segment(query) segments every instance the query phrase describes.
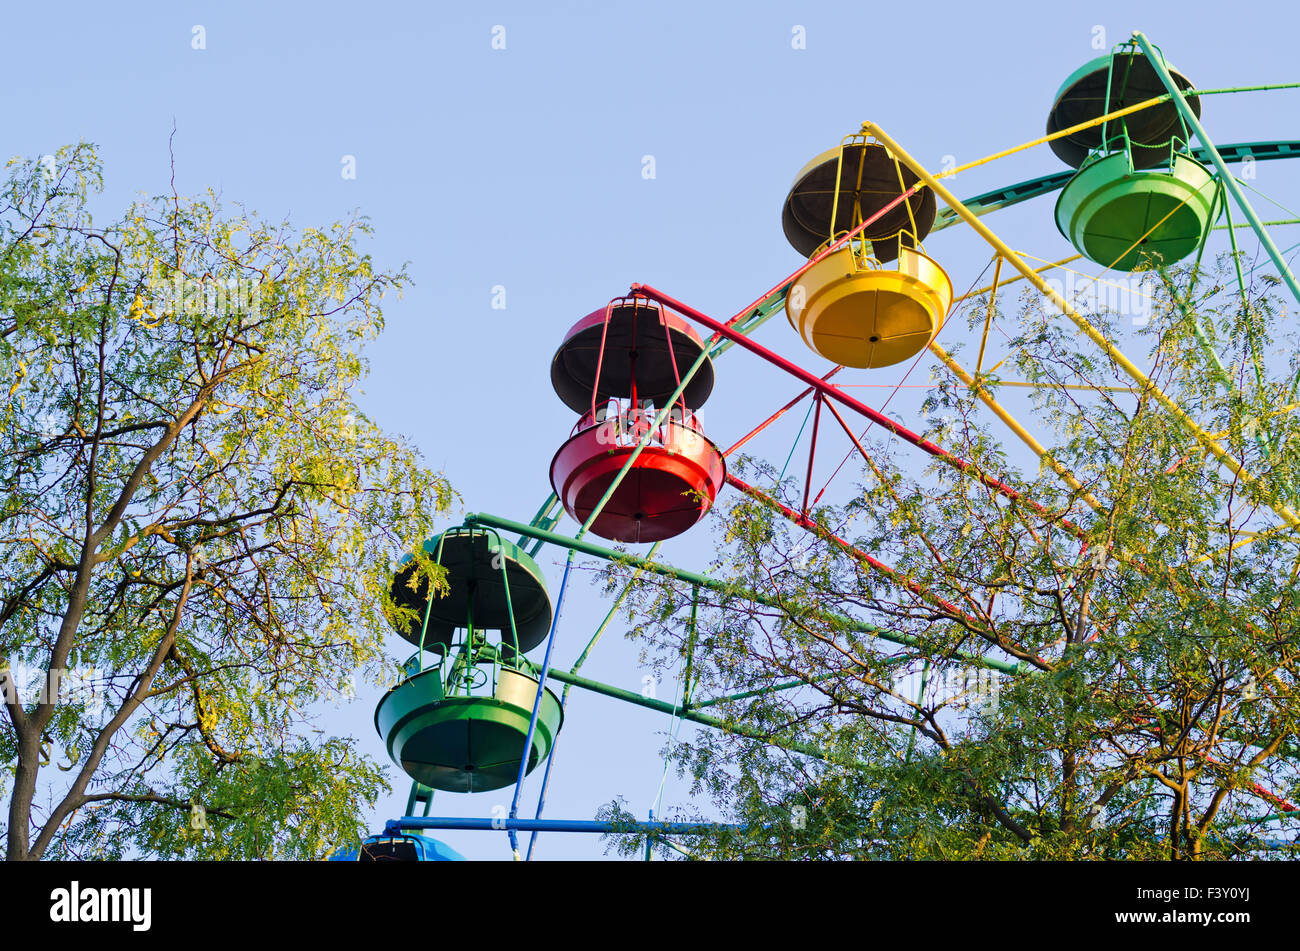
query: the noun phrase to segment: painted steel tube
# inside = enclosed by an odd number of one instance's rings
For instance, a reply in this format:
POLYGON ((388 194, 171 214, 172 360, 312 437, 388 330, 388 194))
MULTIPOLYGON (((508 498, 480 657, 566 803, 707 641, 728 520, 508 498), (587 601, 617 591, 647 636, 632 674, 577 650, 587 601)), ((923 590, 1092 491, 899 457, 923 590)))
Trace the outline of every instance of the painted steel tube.
MULTIPOLYGON (((741 589, 705 575, 650 561, 631 554, 616 551, 588 542, 484 513, 466 515, 466 524, 483 524, 531 536, 561 547, 613 561, 621 561, 651 573, 688 582, 710 590, 731 594, 770 607, 782 608, 780 601, 757 592, 741 589)), ((907 635, 900 635, 842 615, 825 614, 825 618, 890 642, 911 647, 920 646, 917 639, 907 635)), ((1027 672, 1027 665, 1007 662, 962 652, 959 656, 965 661, 1009 674, 1020 674, 1027 672)))
MULTIPOLYGON (((885 144, 970 225, 975 232, 997 251, 1063 314, 1067 317, 1141 387, 1146 390, 1185 427, 1200 444, 1236 475, 1256 489, 1261 488, 1258 477, 1248 471, 1216 440, 1189 416, 1187 412, 1166 394, 1060 294, 1052 288, 1012 249, 986 226, 927 170, 873 123, 865 123, 864 128, 885 144)), ((1267 505, 1292 527, 1300 528, 1300 515, 1285 506, 1266 501, 1267 505)))
POLYGON ((722 830, 742 830, 747 827, 742 824, 669 822, 633 822, 621 823, 591 820, 470 818, 464 817, 425 817, 408 816, 386 822, 385 835, 399 835, 403 829, 440 829, 444 830, 536 832, 566 832, 603 834, 625 832, 646 832, 662 834, 698 834, 722 830))
POLYGON ((1244 214, 1296 300, 1300 303, 1300 285, 1234 178, 1228 171, 1223 158, 1206 133, 1198 118, 1181 95, 1177 95, 1177 87, 1162 58, 1154 51, 1145 35, 1139 31, 1134 31, 1133 36, 1166 88, 1171 91, 1176 106, 1183 119, 1204 148, 1210 160, 1218 171, 1221 180, 1244 214))
POLYGON ((982 473, 971 463, 952 454, 799 366, 758 344, 724 324, 648 285, 633 284, 630 293, 643 295, 673 309, 732 341, 793 376, 823 395, 846 406, 907 442, 973 476, 989 487, 1009 498, 1023 501, 1042 514, 1046 509, 995 478, 982 473))

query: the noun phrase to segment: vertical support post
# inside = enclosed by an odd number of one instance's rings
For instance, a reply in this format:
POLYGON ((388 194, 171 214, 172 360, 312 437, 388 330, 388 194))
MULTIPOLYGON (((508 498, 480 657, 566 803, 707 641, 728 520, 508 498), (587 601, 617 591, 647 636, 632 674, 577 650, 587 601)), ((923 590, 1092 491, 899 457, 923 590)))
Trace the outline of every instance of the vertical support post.
MULTIPOLYGON (((538 678, 538 688, 522 753, 509 816, 510 821, 518 818, 518 803, 532 750, 532 746, 551 663, 552 650, 563 607, 570 573, 575 555, 574 549, 570 549, 567 560, 548 639, 541 672, 538 678)), ((513 855, 516 861, 521 859, 516 831, 512 826, 508 833, 513 855)))
POLYGON ((690 615, 688 623, 688 638, 686 648, 686 660, 683 678, 683 698, 682 707, 683 711, 687 710, 691 705, 694 688, 691 679, 693 672, 693 665, 696 640, 699 593, 699 586, 695 584, 692 588, 692 599, 690 615))
MULTIPOLYGON (((930 669, 930 660, 928 656, 924 659, 916 701, 919 707, 923 702, 928 683, 928 677, 930 669)), ((908 744, 904 760, 905 763, 909 762, 915 745, 916 731, 917 733, 915 722, 911 728, 908 744)))
POLYGON ((415 806, 422 801, 424 805, 424 816, 428 815, 430 811, 434 790, 417 781, 413 781, 408 799, 406 810, 404 814, 410 816, 415 815, 415 806))
POLYGON ((803 500, 801 512, 806 516, 808 511, 809 500, 811 485, 811 478, 813 471, 822 404, 822 397, 820 393, 815 393, 814 398, 815 413, 811 437, 803 500))
POLYGON ((996 298, 999 287, 1000 275, 1003 258, 998 254, 995 261, 995 271, 991 288, 985 323, 982 335, 977 359, 976 376, 978 377, 982 371, 982 366, 988 337, 996 305, 996 298))

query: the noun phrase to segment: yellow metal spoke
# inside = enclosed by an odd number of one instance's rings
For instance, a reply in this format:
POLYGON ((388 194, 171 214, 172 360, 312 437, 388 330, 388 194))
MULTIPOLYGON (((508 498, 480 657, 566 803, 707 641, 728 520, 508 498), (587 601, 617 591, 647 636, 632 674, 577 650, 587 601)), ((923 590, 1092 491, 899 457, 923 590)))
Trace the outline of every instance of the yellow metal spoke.
MULTIPOLYGON (((1167 395, 1089 321, 1037 274, 1021 256, 1007 245, 958 199, 931 173, 873 123, 867 122, 863 127, 903 162, 982 238, 1018 270, 1090 339, 1099 347, 1139 385, 1143 392, 1148 392, 1167 410, 1175 416, 1194 438, 1234 474, 1266 496, 1270 495, 1261 484, 1257 476, 1251 473, 1172 399, 1167 395)), ((1290 525, 1300 529, 1300 517, 1289 506, 1268 502, 1269 506, 1290 525)))
POLYGON ((1002 259, 1000 255, 995 257, 995 273, 991 287, 983 333, 981 338, 977 361, 976 376, 982 371, 982 366, 995 306, 1002 264, 1002 259))
MULTIPOLYGON (((1062 268, 1066 270, 1073 270, 1068 268, 1063 268, 1063 265, 1081 258, 1082 254, 1076 254, 1057 262, 1050 262, 1037 269, 1037 274, 1056 268, 1062 268)), ((990 292, 994 289, 993 284, 985 287, 972 291, 954 299, 954 305, 990 292)), ((1000 286, 1005 287, 1011 284, 1024 279, 1021 274, 1002 281, 1000 286)), ((1046 259, 1034 258, 1036 260, 1043 261, 1046 259)))
MULTIPOLYGON (((951 177, 961 172, 1060 138, 1072 135, 1076 133, 1153 106, 1170 99, 1169 93, 1161 95, 1035 139, 940 173, 937 178, 951 177)), ((864 123, 863 130, 879 139, 876 126, 871 123, 864 123)))
POLYGON ((1058 462, 1015 417, 993 398, 991 394, 938 343, 932 342, 928 348, 976 394, 978 398, 1004 422, 1036 455, 1042 463, 1050 468, 1073 490, 1080 493, 1085 502, 1097 512, 1106 512, 1105 508, 1064 465, 1058 462))

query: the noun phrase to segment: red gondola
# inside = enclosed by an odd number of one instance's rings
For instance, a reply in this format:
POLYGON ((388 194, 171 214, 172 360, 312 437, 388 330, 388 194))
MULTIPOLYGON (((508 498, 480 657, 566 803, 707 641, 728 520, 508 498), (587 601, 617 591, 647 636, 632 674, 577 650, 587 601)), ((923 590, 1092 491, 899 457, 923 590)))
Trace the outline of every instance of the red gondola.
POLYGON ((663 540, 685 532, 709 511, 725 479, 725 463, 719 449, 703 435, 694 412, 707 398, 713 386, 713 368, 708 356, 657 428, 655 422, 686 372, 707 349, 703 340, 685 320, 666 314, 654 301, 621 298, 577 322, 552 360, 552 381, 559 397, 581 415, 570 437, 552 460, 550 481, 569 515, 584 524, 640 442, 649 433, 649 441, 589 529, 609 540, 637 543, 663 540))

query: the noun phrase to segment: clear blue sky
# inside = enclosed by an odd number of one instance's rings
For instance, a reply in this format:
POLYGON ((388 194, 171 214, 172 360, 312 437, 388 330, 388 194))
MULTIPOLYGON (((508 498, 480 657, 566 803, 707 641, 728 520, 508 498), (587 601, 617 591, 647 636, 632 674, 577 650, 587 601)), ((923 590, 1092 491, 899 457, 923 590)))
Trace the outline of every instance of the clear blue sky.
MULTIPOLYGON (((1041 135, 1054 92, 1067 75, 1090 58, 1097 26, 1113 44, 1140 28, 1201 88, 1300 80, 1294 52, 1300 17, 1292 4, 1129 3, 1023 4, 745 3, 377 3, 252 3, 22 4, 6 10, 2 85, 5 154, 38 155, 83 138, 100 144, 106 167, 105 211, 119 211, 137 192, 162 193, 169 178, 167 141, 175 119, 177 187, 193 194, 209 186, 275 220, 287 214, 298 227, 323 225, 359 207, 377 228, 372 250, 381 267, 409 262, 415 286, 387 308, 388 330, 369 351, 373 371, 363 404, 388 430, 405 432, 464 495, 466 508, 527 520, 548 492, 547 466, 574 420, 549 388, 549 360, 567 326, 637 281, 653 284, 719 318, 728 317, 801 263, 780 232, 780 207, 796 170, 870 118, 931 167, 964 162, 1041 135), (490 308, 494 284, 506 287, 506 309, 490 308), (356 179, 339 174, 346 155, 356 156, 356 179), (505 27, 506 49, 491 49, 496 25, 505 27), (656 178, 641 177, 645 155, 655 156, 656 178), (191 48, 195 25, 204 27, 206 49, 191 48), (806 32, 806 49, 792 49, 794 27, 806 32)), ((585 819, 618 794, 643 816, 659 783, 665 718, 574 690, 558 746, 547 816, 585 819)), ((749 356, 733 351, 719 362, 716 393, 701 415, 711 435, 726 445, 800 389, 749 356)), ((1300 91, 1208 98, 1202 117, 1218 143, 1300 136, 1300 91)), ((1012 245, 1049 260, 1072 253, 1052 222, 1052 198, 1042 198, 987 219, 1012 245)), ((1045 146, 958 176, 951 185, 963 197, 1063 168, 1045 146)), ((968 229, 949 229, 926 244, 963 291, 975 282, 990 255, 968 229)), ((557 663, 570 664, 605 608, 598 591, 580 576, 560 632, 557 663)), ((637 649, 613 629, 583 671, 592 677, 640 690, 637 649)), ((368 694, 329 720, 387 763, 372 723, 373 697, 368 694)), ((1300 207, 1295 163, 1261 164, 1255 186, 1292 208, 1300 207)), ((827 369, 777 317, 757 339, 818 373, 827 369)), ((707 527, 664 545, 663 558, 701 568, 712 550, 707 527)), ((438 794, 435 813, 486 816, 508 790, 471 796, 438 794)), ((508 858, 504 833, 441 836, 471 858, 508 858)), ((595 838, 551 835, 539 844, 539 858, 600 856, 595 838)), ((781 462, 801 414, 755 447, 781 462)), ((395 795, 379 804, 374 824, 402 810, 409 785, 393 766, 395 795)), ((904 390, 889 407, 911 422, 921 390, 904 390)), ((856 372, 844 382, 896 384, 902 371, 856 372)), ((846 448, 832 442, 819 457, 823 482, 846 448)), ((558 589, 560 558, 546 550, 542 565, 558 589)), ((670 776, 664 802, 681 803, 688 790, 670 776)), ((534 807, 540 769, 524 790, 525 813, 534 807)), ((942 342, 969 339, 964 323, 953 322, 942 342)), ((1292 217, 1261 202, 1264 218, 1292 217)), ((925 363, 907 382, 925 383, 925 363)))

